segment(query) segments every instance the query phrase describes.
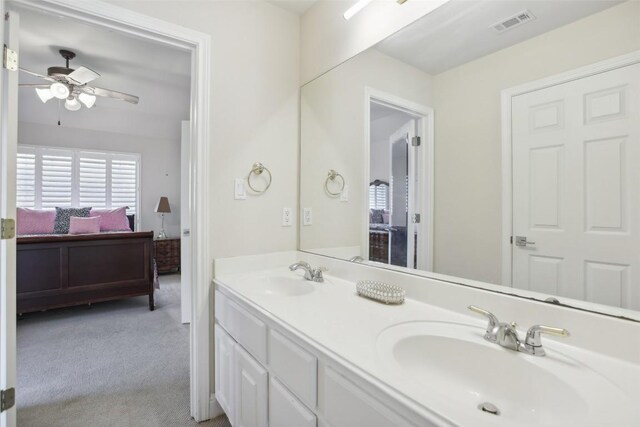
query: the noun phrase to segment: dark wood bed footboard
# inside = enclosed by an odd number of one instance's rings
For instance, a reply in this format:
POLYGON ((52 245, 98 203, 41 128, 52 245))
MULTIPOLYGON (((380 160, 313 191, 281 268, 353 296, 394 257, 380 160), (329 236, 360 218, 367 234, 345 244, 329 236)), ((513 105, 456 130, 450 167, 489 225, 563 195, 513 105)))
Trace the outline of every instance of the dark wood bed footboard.
POLYGON ((154 310, 154 280, 152 254, 153 250, 153 232, 128 232, 124 233, 108 233, 89 235, 55 235, 19 237, 17 243, 17 313, 23 313, 144 295, 149 295, 149 309, 154 310))

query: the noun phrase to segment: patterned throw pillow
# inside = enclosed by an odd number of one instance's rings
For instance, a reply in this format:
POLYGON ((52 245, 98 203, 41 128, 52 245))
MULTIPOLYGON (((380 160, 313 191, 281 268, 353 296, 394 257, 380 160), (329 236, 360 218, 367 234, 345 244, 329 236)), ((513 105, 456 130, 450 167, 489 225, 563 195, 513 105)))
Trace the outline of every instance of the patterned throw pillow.
POLYGON ((383 223, 383 219, 384 209, 371 209, 371 223, 377 224, 381 224, 383 223))
POLYGON ((84 208, 62 208, 56 207, 56 215, 54 225, 54 234, 68 234, 69 230, 71 216, 78 217, 88 217, 91 209, 90 207, 84 208))

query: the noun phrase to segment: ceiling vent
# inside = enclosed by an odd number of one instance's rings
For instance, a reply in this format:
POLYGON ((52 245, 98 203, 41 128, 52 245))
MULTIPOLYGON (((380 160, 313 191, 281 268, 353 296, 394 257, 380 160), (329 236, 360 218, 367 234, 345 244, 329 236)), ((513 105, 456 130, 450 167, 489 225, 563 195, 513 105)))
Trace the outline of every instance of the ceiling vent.
POLYGON ((533 15, 530 11, 526 9, 514 15, 490 26, 492 28, 497 32, 501 33, 536 19, 535 15, 533 15))

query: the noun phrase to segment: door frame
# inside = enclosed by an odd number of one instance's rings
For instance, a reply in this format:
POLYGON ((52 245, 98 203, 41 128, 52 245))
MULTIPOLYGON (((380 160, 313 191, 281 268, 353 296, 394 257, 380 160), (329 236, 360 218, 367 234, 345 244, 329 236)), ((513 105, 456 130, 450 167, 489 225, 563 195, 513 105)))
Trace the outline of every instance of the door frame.
MULTIPOLYGON (((407 146, 407 177, 413 179, 413 183, 409 180, 410 187, 408 205, 406 232, 406 237, 405 237, 407 253, 406 261, 408 266, 410 260, 413 261, 415 253, 413 233, 420 228, 411 221, 411 212, 415 212, 415 198, 417 197, 416 186, 415 165, 416 161, 415 154, 411 149, 411 142, 409 138, 416 135, 416 128, 418 120, 414 118, 403 125, 389 137, 389 170, 391 175, 389 178, 389 187, 388 198, 389 206, 392 205, 393 196, 391 183, 393 174, 393 145, 403 140, 407 146), (412 126, 412 131, 407 130, 412 126)), ((389 237, 388 263, 391 264, 393 240, 393 234, 390 232, 389 237)), ((393 213, 391 213, 389 224, 393 226, 393 213)))
MULTIPOLYGON (((419 257, 418 262, 419 269, 427 271, 433 271, 434 221, 434 193, 435 189, 434 182, 435 173, 434 168, 434 112, 433 108, 425 106, 390 93, 366 86, 364 100, 364 127, 363 152, 364 156, 362 176, 363 176, 364 202, 362 208, 362 218, 369 218, 368 192, 370 177, 370 102, 375 102, 407 113, 416 117, 417 126, 419 134, 423 140, 422 144, 424 149, 416 156, 421 167, 416 177, 418 181, 425 184, 422 198, 420 202, 422 218, 428 217, 430 221, 422 221, 417 228, 420 235, 425 237, 418 240, 418 254, 426 254, 426 257, 419 257)), ((361 236, 362 256, 369 261, 369 221, 362 221, 361 236)))
POLYGON ((211 39, 210 35, 100 1, 64 0, 9 0, 7 8, 27 9, 62 16, 181 49, 191 52, 191 98, 190 102, 191 130, 190 147, 191 161, 189 175, 191 184, 189 190, 190 205, 187 213, 191 220, 191 259, 190 268, 192 281, 190 341, 190 404, 191 416, 197 421, 204 421, 222 413, 215 399, 210 381, 212 360, 210 347, 212 335, 210 285, 212 278, 212 264, 209 253, 209 170, 211 59, 211 39))
POLYGON ((502 215, 501 256, 502 261, 500 285, 512 287, 512 280, 513 246, 510 239, 513 234, 513 209, 512 160, 512 98, 517 96, 584 78, 632 65, 640 63, 640 49, 630 53, 605 60, 513 87, 501 90, 501 133, 502 155, 501 159, 502 173, 502 215))

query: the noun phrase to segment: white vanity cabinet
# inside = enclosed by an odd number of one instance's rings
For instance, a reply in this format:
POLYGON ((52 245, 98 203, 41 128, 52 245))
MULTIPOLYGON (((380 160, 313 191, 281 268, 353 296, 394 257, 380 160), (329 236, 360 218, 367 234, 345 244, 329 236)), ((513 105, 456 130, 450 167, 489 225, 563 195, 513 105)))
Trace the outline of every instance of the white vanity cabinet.
POLYGON ((215 396, 234 427, 351 427, 359 425, 370 427, 416 427, 425 423, 413 424, 383 403, 378 391, 378 398, 356 383, 336 361, 321 355, 320 351, 298 339, 273 320, 237 299, 217 290, 215 294, 216 310, 215 341, 215 396))

